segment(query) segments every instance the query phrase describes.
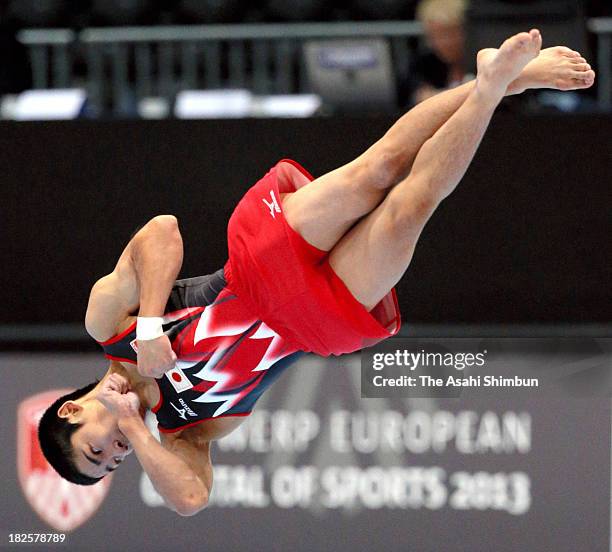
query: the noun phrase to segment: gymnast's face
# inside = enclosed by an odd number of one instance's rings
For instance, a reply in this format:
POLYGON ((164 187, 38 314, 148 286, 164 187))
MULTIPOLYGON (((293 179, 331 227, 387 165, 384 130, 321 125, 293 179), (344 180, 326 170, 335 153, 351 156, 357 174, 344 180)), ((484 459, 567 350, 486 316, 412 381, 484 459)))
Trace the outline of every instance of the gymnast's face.
POLYGON ((116 469, 121 462, 132 452, 132 448, 128 440, 118 427, 116 418, 95 398, 88 398, 65 402, 57 413, 62 417, 66 417, 72 423, 80 423, 81 427, 76 430, 71 437, 74 454, 74 460, 79 471, 85 475, 96 478, 104 476, 116 469))
POLYGON ((433 21, 425 21, 424 28, 428 43, 437 56, 444 62, 451 65, 461 64, 464 53, 464 32, 462 24, 450 24, 433 21))

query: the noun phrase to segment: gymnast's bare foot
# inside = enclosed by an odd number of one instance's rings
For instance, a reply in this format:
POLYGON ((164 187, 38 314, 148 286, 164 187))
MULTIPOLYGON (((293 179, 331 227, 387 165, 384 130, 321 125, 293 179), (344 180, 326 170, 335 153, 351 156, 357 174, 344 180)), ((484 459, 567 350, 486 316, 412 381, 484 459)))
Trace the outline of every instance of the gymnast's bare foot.
MULTIPOLYGON (((548 88, 565 91, 589 88, 595 83, 595 73, 585 59, 579 53, 564 46, 556 46, 542 50, 538 56, 526 65, 521 74, 508 88, 507 95, 518 94, 528 89, 548 88)), ((482 54, 485 58, 494 55, 495 49, 487 49, 482 54)))
POLYGON ((476 91, 483 100, 498 103, 505 94, 509 85, 518 78, 525 66, 539 55, 542 39, 539 31, 534 29, 527 33, 520 33, 507 39, 493 55, 480 52, 477 59, 477 68, 476 91))

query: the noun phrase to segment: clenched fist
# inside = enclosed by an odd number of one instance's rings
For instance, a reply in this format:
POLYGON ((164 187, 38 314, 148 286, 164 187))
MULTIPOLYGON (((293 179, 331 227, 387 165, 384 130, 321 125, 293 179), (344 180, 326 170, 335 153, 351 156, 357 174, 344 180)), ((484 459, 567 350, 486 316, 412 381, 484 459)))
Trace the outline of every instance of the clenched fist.
POLYGON ((137 355, 137 368, 139 373, 143 376, 157 378, 163 377, 164 373, 174 368, 176 363, 177 358, 171 347, 170 340, 165 334, 155 339, 149 340, 137 340, 137 346, 138 350, 137 355))
POLYGON ((101 389, 97 394, 97 398, 116 418, 124 418, 139 415, 140 401, 136 393, 130 390, 130 386, 128 380, 123 376, 113 373, 104 382, 101 389))

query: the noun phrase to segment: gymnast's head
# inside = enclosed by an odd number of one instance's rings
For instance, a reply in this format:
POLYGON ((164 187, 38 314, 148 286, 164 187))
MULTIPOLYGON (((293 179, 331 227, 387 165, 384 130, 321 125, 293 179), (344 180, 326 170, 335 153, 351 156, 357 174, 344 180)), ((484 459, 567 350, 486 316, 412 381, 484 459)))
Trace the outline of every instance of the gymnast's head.
POLYGON ((41 419, 38 430, 39 441, 43 454, 59 475, 70 482, 82 485, 92 485, 116 468, 133 450, 128 441, 118 428, 117 420, 96 397, 98 381, 96 381, 59 398, 46 410, 41 419))

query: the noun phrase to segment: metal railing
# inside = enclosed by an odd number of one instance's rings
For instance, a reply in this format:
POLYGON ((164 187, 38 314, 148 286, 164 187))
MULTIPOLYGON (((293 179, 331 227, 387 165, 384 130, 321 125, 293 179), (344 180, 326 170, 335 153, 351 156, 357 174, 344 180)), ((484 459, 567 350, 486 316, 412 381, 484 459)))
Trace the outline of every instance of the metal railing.
MULTIPOLYGON (((117 115, 134 111, 134 102, 145 97, 156 96, 171 99, 180 89, 247 88, 258 94, 310 92, 302 52, 302 43, 312 39, 382 37, 390 42, 395 67, 407 67, 414 44, 408 40, 422 36, 421 25, 415 21, 371 22, 264 24, 99 28, 86 29, 78 33, 66 29, 21 31, 18 38, 30 51, 34 88, 85 86, 94 109, 101 110, 106 101, 117 115), (83 75, 74 69, 79 65, 84 68, 83 75)), ((587 21, 587 28, 597 35, 598 98, 601 109, 612 109, 612 18, 592 18, 587 21)))
POLYGON ((73 66, 72 46, 77 39, 77 33, 68 29, 44 29, 42 30, 23 30, 18 34, 18 38, 21 43, 28 47, 32 71, 32 81, 35 89, 58 88, 64 88, 70 86, 73 76, 72 72, 73 66))
POLYGON ((134 100, 152 96, 171 98, 182 89, 246 88, 258 94, 304 93, 309 91, 302 53, 302 44, 307 40, 324 38, 383 37, 389 40, 395 61, 402 66, 407 66, 412 48, 406 39, 422 36, 421 25, 413 21, 398 22, 287 24, 258 24, 146 27, 90 28, 77 33, 66 30, 23 30, 18 39, 30 49, 34 87, 39 88, 85 85, 92 105, 100 108, 108 97, 114 112, 119 113, 129 111, 134 100), (79 58, 86 68, 85 75, 65 78, 79 58))

